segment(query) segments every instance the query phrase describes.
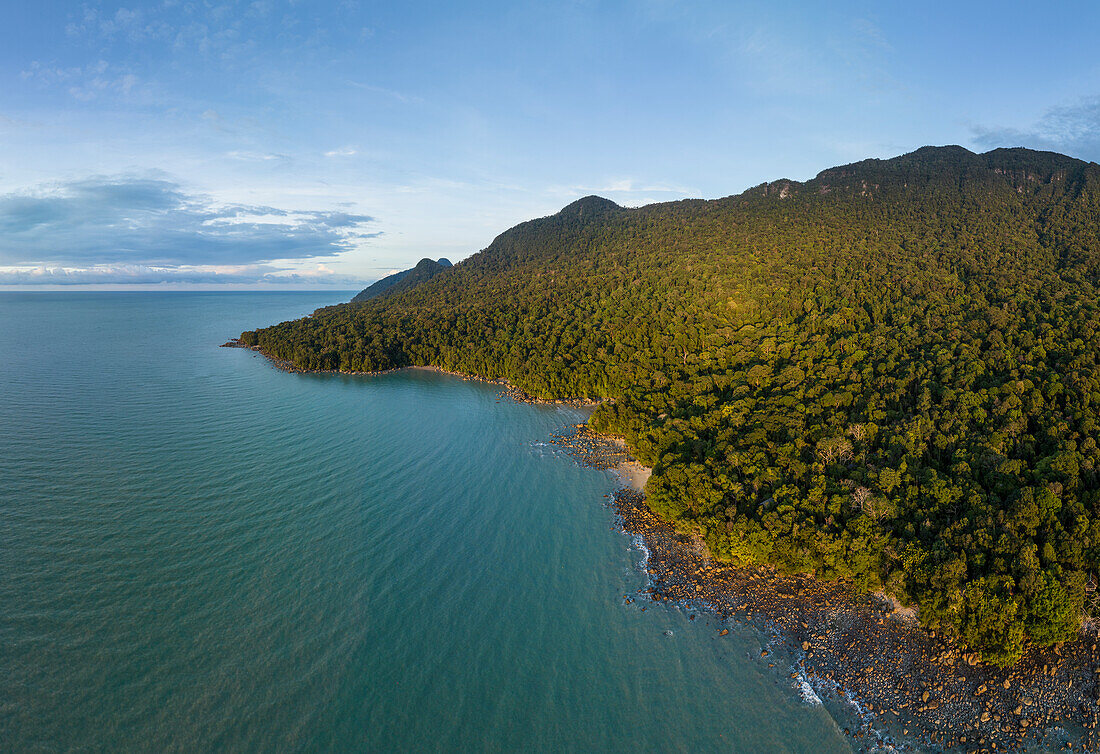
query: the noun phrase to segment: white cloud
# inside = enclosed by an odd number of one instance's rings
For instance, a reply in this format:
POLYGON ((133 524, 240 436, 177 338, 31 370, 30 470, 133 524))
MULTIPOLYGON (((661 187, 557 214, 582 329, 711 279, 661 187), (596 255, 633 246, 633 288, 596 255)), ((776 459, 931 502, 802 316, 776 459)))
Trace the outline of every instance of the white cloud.
POLYGON ((375 85, 353 81, 349 81, 348 84, 355 88, 377 94, 405 104, 421 104, 425 101, 421 97, 375 85))
POLYGON ((251 162, 288 161, 290 158, 286 155, 275 153, 268 153, 243 150, 232 150, 225 155, 232 159, 251 162))
POLYGON ((366 283, 358 277, 342 275, 321 264, 314 269, 292 270, 272 265, 189 265, 169 267, 123 264, 107 264, 83 268, 51 266, 25 267, 0 267, 0 285, 40 286, 99 285, 149 285, 172 284, 203 285, 300 285, 348 288, 361 287, 366 283))
POLYGON ((0 266, 54 270, 51 275, 69 274, 73 269, 89 275, 102 268, 117 276, 130 268, 142 272, 172 270, 182 273, 198 265, 255 265, 278 260, 330 258, 360 246, 367 239, 381 234, 368 230, 372 217, 345 211, 312 211, 216 202, 207 197, 186 192, 180 185, 163 176, 143 176, 98 176, 0 195, 0 266))
POLYGON ((61 86, 75 99, 86 102, 104 95, 130 96, 139 84, 139 80, 136 75, 100 59, 93 63, 83 66, 62 67, 45 64, 39 61, 34 61, 20 73, 22 79, 36 82, 43 86, 61 86))
POLYGON ((1062 152, 1093 161, 1100 160, 1100 97, 1095 96, 1082 99, 1074 103, 1050 108, 1036 121, 1026 128, 975 126, 971 128, 976 143, 984 147, 1008 147, 1021 146, 1062 152))

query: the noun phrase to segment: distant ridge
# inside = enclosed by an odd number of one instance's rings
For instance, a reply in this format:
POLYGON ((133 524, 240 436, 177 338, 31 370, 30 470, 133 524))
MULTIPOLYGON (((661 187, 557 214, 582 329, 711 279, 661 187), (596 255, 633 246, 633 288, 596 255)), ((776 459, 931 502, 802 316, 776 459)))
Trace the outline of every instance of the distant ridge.
POLYGON ((453 266, 447 258, 440 258, 438 261, 423 257, 414 268, 392 274, 377 281, 359 293, 351 299, 351 303, 360 303, 380 296, 392 294, 411 289, 453 266))

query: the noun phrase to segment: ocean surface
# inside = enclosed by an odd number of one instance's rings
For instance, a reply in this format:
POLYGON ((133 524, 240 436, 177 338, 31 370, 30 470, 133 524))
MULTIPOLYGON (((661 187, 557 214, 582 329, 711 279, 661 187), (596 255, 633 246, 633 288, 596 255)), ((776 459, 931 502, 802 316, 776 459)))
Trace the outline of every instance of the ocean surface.
POLYGON ((583 468, 547 444, 551 433, 586 417, 581 410, 514 404, 491 386, 418 370, 366 377, 284 374, 250 351, 216 347, 242 330, 299 317, 352 293, 73 293, 0 293, 0 751, 526 751, 841 752, 852 750, 827 708, 802 701, 785 667, 770 668, 759 654, 767 636, 736 625, 722 638, 713 620, 676 607, 624 603, 647 583, 640 549, 616 528, 605 497, 619 486, 612 473, 583 468))

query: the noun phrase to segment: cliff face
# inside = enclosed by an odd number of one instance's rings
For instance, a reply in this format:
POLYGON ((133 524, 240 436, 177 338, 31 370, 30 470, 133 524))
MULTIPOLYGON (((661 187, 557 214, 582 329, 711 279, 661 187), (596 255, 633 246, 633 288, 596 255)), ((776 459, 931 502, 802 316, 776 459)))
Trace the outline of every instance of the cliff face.
POLYGON ((425 257, 413 268, 396 273, 379 280, 353 297, 350 303, 360 303, 380 296, 393 294, 410 289, 430 279, 441 272, 452 267, 452 263, 447 258, 442 258, 437 261, 425 257))

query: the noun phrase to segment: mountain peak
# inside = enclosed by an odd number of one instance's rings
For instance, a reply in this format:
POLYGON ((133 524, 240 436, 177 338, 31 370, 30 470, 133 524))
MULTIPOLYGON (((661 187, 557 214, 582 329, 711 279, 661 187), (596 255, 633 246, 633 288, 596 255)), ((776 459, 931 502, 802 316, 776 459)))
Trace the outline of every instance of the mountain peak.
POLYGON ((869 195, 889 186, 909 186, 934 182, 977 182, 992 187, 999 182, 1019 190, 1029 190, 1070 179, 1089 166, 1087 162, 1053 152, 1039 151, 1020 147, 995 149, 984 153, 976 153, 957 145, 925 146, 911 152, 888 159, 873 158, 824 170, 810 184, 812 189, 822 194, 847 188, 869 195))
POLYGON ((608 199, 595 195, 589 195, 575 201, 564 207, 558 214, 563 216, 570 215, 583 218, 601 215, 623 209, 619 205, 608 199))
POLYGON ((428 270, 435 271, 442 266, 444 268, 453 266, 448 259, 442 258, 438 261, 425 257, 420 260, 412 269, 415 270, 428 270))
POLYGON ((964 160, 973 157, 977 154, 959 145, 947 145, 939 146, 927 145, 894 159, 909 158, 929 162, 936 162, 944 160, 964 160))
POLYGON ((381 279, 359 293, 352 299, 352 303, 359 303, 382 296, 394 294, 407 290, 429 280, 454 265, 446 258, 441 258, 437 261, 429 258, 423 258, 412 268, 398 272, 381 279))

